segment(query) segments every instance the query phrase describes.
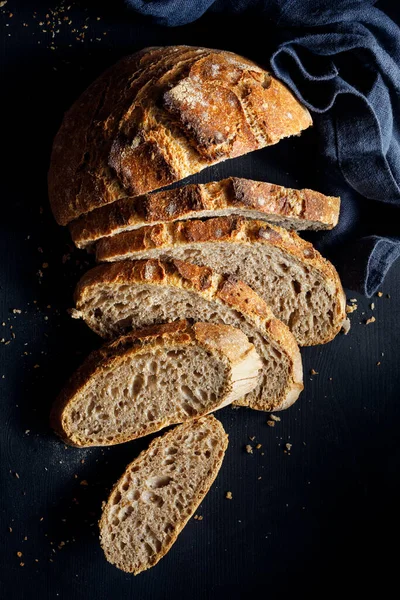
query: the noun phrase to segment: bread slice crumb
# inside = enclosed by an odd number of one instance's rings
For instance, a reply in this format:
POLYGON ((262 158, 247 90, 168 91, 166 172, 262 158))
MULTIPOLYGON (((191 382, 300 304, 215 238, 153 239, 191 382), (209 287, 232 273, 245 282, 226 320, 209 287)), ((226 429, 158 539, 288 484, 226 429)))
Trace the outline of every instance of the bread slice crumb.
POLYGON ((380 297, 384 296, 383 295, 383 292, 379 291, 378 293, 377 291, 377 296, 380 297))
POLYGON ((268 419, 267 424, 270 427, 274 427, 275 425, 275 421, 273 420, 269 420, 268 419))
POLYGON ((232 493, 231 491, 227 491, 226 494, 226 499, 232 500, 233 496, 232 497, 232 493))
POLYGON ((245 448, 247 453, 252 454, 253 454, 253 450, 252 446, 248 444, 245 448))
POLYGON ((352 304, 354 305, 346 305, 346 313, 348 314, 352 313, 358 309, 358 305, 356 304, 352 304))
POLYGON ((369 318, 365 321, 366 326, 367 325, 368 325, 375 322, 376 320, 377 319, 373 316, 369 318))
POLYGON ((276 422, 280 422, 281 420, 281 418, 280 417, 273 414, 270 414, 270 419, 276 422))
POLYGON ((311 369, 310 372, 311 375, 318 375, 318 371, 317 373, 314 369, 311 369))

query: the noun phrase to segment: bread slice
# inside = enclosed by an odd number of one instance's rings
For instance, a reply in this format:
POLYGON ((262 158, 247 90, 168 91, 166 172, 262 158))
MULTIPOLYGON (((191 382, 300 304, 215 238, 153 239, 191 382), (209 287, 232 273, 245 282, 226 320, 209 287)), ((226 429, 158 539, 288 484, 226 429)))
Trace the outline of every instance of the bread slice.
POLYGON ((305 241, 294 232, 256 220, 247 220, 241 217, 232 216, 209 219, 205 221, 191 220, 145 227, 100 240, 95 248, 98 262, 129 259, 160 258, 164 260, 178 259, 200 265, 206 265, 219 272, 233 274, 251 286, 268 304, 276 316, 288 325, 299 344, 305 346, 326 343, 336 336, 346 318, 346 302, 338 274, 332 264, 321 256, 310 243, 305 241))
POLYGON ((233 177, 219 181, 203 184, 191 184, 179 188, 136 197, 127 197, 105 206, 98 208, 70 223, 69 227, 73 241, 80 248, 89 247, 101 238, 111 236, 145 226, 159 223, 198 218, 235 215, 240 215, 248 218, 265 220, 289 229, 300 230, 310 229, 315 230, 331 229, 337 224, 340 206, 340 198, 328 196, 309 189, 297 190, 263 182, 233 177))
POLYGON ((196 323, 192 326, 186 321, 153 326, 127 335, 92 353, 72 377, 53 408, 51 419, 52 425, 65 442, 80 447, 114 445, 138 438, 171 425, 199 417, 230 404, 255 388, 262 364, 253 346, 242 332, 232 326, 206 323, 196 323))
POLYGON ((285 325, 275 317, 264 301, 246 285, 232 276, 224 276, 213 272, 210 268, 197 266, 180 261, 165 262, 157 260, 139 261, 126 261, 98 266, 86 273, 78 284, 75 293, 76 309, 72 314, 77 318, 83 318, 88 325, 101 336, 111 338, 131 329, 168 321, 175 321, 183 318, 214 323, 224 323, 240 328, 254 345, 263 363, 263 367, 259 384, 255 390, 237 402, 259 410, 280 410, 288 407, 296 400, 302 388, 302 369, 300 352, 293 336, 285 325))
POLYGON ((124 571, 137 574, 155 565, 170 549, 180 533, 205 497, 219 471, 228 443, 228 438, 220 422, 211 415, 178 426, 152 441, 148 449, 140 454, 127 468, 113 489, 107 502, 104 507, 99 525, 101 545, 108 561, 124 571))
POLYGON ((313 123, 309 112, 281 82, 254 63, 231 52, 186 46, 173 46, 161 48, 149 48, 123 59, 107 71, 88 88, 66 114, 54 142, 48 181, 50 202, 56 220, 63 225, 94 209, 127 196, 135 196, 158 189, 198 172, 211 165, 278 142, 282 138, 298 134, 313 123))

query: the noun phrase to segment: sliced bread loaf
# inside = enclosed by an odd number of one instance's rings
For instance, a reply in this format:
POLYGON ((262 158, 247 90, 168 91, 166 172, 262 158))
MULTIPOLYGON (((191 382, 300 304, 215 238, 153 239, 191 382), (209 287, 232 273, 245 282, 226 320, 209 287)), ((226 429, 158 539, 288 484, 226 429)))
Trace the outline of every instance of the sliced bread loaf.
POLYGON ((311 245, 296 234, 279 227, 260 221, 231 216, 208 219, 204 221, 191 220, 145 227, 98 241, 96 254, 98 261, 111 261, 127 259, 160 258, 164 260, 178 259, 200 265, 206 265, 219 272, 233 274, 251 286, 268 304, 276 316, 288 325, 299 344, 305 346, 329 342, 339 332, 346 317, 345 308, 346 302, 338 274, 332 264, 321 256, 311 245))
POLYGON ((299 230, 312 229, 316 230, 331 229, 337 224, 340 206, 340 198, 327 196, 309 189, 297 190, 263 182, 233 177, 217 182, 202 184, 191 184, 179 188, 136 197, 128 197, 94 210, 71 222, 69 226, 73 241, 79 248, 88 247, 101 238, 149 225, 166 222, 196 218, 236 215, 269 221, 290 229, 299 230))
POLYGON ((81 447, 118 444, 152 433, 172 424, 180 423, 201 416, 230 404, 255 388, 258 382, 258 375, 262 364, 253 346, 241 331, 231 326, 206 323, 196 323, 191 327, 187 320, 154 326, 131 333, 111 343, 92 353, 72 377, 53 408, 51 419, 52 424, 63 440, 72 445, 81 447))
POLYGON ((82 95, 67 113, 54 142, 48 181, 50 202, 56 220, 63 225, 94 209, 127 196, 135 196, 156 190, 198 172, 211 165, 278 142, 282 138, 298 134, 312 124, 311 116, 285 85, 254 63, 231 52, 186 46, 172 46, 161 48, 149 48, 124 58, 98 78, 82 95))
POLYGON ((83 318, 88 325, 101 336, 111 338, 131 329, 184 318, 215 323, 224 323, 240 328, 254 345, 263 362, 263 367, 259 384, 256 389, 237 402, 259 410, 279 410, 289 407, 297 398, 302 389, 302 369, 300 352, 293 336, 287 327, 275 317, 267 305, 253 290, 233 276, 224 276, 213 272, 211 268, 198 266, 180 261, 165 262, 157 260, 125 261, 98 266, 86 273, 77 285, 75 294, 76 308, 73 312, 74 317, 83 318))
POLYGON ((114 487, 107 502, 104 507, 99 525, 101 545, 108 561, 124 571, 137 574, 155 565, 169 550, 186 524, 206 495, 218 473, 228 444, 228 438, 220 422, 211 415, 179 426, 152 441, 148 449, 140 454, 138 458, 130 464, 114 487))

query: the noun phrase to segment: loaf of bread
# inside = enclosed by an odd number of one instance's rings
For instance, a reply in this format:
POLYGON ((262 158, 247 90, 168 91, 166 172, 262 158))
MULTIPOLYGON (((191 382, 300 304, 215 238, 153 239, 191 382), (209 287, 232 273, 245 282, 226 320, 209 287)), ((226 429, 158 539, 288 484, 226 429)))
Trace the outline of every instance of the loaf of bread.
POLYGON ((208 166, 278 142, 282 138, 298 134, 312 124, 310 114, 284 85, 254 63, 230 52, 185 46, 172 46, 146 49, 123 59, 97 79, 82 95, 67 113, 54 142, 49 173, 49 198, 56 221, 64 225, 94 209, 127 196, 137 196, 163 187, 200 171, 208 166))
POLYGON ((232 177, 221 181, 204 184, 191 184, 178 188, 135 197, 127 197, 97 209, 71 222, 69 227, 73 241, 80 248, 92 246, 97 240, 145 226, 160 223, 196 218, 237 215, 252 219, 262 219, 293 230, 316 230, 331 229, 337 224, 340 206, 340 198, 328 196, 309 189, 298 190, 285 188, 277 185, 240 178, 232 177))
POLYGON ((170 425, 197 418, 230 404, 255 388, 258 382, 258 375, 262 364, 253 346, 241 331, 231 326, 206 323, 196 323, 192 326, 185 320, 151 327, 126 335, 92 353, 72 377, 53 408, 51 419, 52 425, 66 443, 81 447, 119 444, 152 433, 170 425))
POLYGON ((108 561, 124 571, 137 574, 153 566, 168 552, 182 530, 204 498, 219 472, 228 443, 228 438, 220 422, 211 415, 178 426, 164 435, 153 440, 148 449, 129 465, 120 479, 114 487, 107 502, 104 507, 99 525, 101 545, 108 561))
POLYGON ((263 363, 259 384, 255 390, 236 402, 259 410, 281 410, 293 404, 303 388, 301 357, 296 341, 287 327, 275 317, 264 301, 248 286, 233 276, 225 276, 215 273, 208 267, 202 267, 180 261, 165 262, 158 260, 126 261, 98 266, 87 272, 79 282, 75 294, 76 308, 72 316, 84 319, 91 329, 103 337, 111 338, 131 329, 164 322, 179 320, 183 318, 214 323, 224 323, 240 328, 254 345, 263 363))
POLYGON ((161 258, 165 260, 176 259, 210 267, 218 272, 233 274, 245 282, 266 301, 277 318, 287 324, 299 344, 305 346, 326 343, 336 336, 346 318, 346 300, 338 275, 332 264, 321 256, 313 247, 294 232, 257 220, 249 220, 242 217, 230 216, 213 218, 206 220, 189 220, 140 228, 100 240, 96 247, 97 260, 101 262, 129 259, 161 258))

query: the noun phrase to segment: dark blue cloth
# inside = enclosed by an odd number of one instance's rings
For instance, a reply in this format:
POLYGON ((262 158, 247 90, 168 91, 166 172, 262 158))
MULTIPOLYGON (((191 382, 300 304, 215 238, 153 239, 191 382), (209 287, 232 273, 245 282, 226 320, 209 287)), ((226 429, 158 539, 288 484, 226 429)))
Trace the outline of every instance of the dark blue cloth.
MULTIPOLYGON (((349 232, 353 235, 339 266, 345 285, 354 289, 360 289, 369 297, 379 288, 390 266, 400 255, 400 28, 369 0, 128 0, 129 4, 139 12, 152 17, 159 24, 171 26, 187 24, 197 19, 209 9, 233 13, 250 12, 266 19, 266 27, 274 27, 276 47, 270 59, 272 69, 276 76, 285 82, 313 114, 314 123, 322 142, 321 146, 324 159, 343 182, 339 192, 342 197, 342 212, 339 228, 320 237, 318 247, 338 249, 349 232), (362 235, 357 227, 361 207, 363 219, 370 224, 368 235, 362 235), (382 235, 386 222, 393 235, 382 235), (380 222, 380 231, 374 231, 374 225, 380 222)), ((260 63, 265 61, 260 47, 260 63)))

